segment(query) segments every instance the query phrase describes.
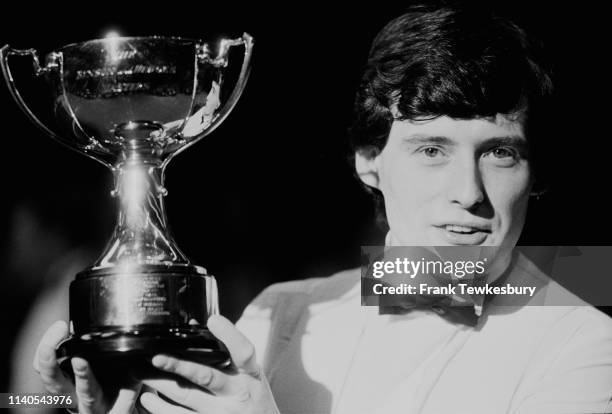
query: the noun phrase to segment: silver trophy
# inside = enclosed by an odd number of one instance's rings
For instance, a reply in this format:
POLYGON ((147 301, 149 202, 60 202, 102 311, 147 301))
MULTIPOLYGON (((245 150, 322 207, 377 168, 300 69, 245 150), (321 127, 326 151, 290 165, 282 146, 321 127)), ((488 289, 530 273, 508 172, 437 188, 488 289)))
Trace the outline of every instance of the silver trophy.
POLYGON ((118 213, 115 230, 104 252, 92 266, 77 274, 70 286, 70 337, 60 344, 57 353, 61 366, 69 373, 71 356, 81 356, 91 361, 100 376, 106 371, 131 366, 157 352, 169 352, 208 364, 222 366, 229 363, 228 351, 206 328, 207 317, 218 312, 218 297, 215 279, 203 267, 192 264, 176 245, 169 232, 164 207, 164 170, 173 157, 213 131, 230 113, 242 93, 249 73, 254 38, 245 33, 241 38, 221 40, 212 44, 199 40, 171 37, 112 37, 68 45, 47 55, 42 66, 34 49, 16 50, 7 45, 0 49, 0 62, 5 80, 14 99, 29 119, 45 133, 61 143, 107 166, 114 175, 114 189, 111 194, 117 199, 118 213), (47 85, 55 127, 47 127, 28 107, 15 85, 9 62, 13 56, 31 57, 35 75, 47 85), (244 49, 240 71, 231 85, 226 79, 236 60, 230 50, 236 46, 244 49))

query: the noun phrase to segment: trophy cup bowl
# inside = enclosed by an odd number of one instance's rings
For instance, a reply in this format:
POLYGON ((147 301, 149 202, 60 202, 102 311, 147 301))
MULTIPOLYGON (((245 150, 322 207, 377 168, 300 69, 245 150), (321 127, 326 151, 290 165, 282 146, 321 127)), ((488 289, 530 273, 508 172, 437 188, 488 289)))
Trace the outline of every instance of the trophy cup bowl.
POLYGON ((169 232, 164 207, 164 170, 173 157, 211 132, 224 120, 239 99, 249 74, 253 38, 246 33, 238 39, 222 39, 213 45, 200 40, 170 37, 113 37, 71 44, 46 55, 45 64, 41 66, 35 49, 19 50, 4 46, 0 51, 0 64, 11 95, 29 119, 44 132, 61 143, 109 167, 114 175, 114 189, 110 194, 117 199, 118 213, 116 226, 104 252, 92 266, 78 273, 70 286, 70 336, 59 345, 56 351, 62 369, 71 375, 70 358, 78 355, 90 361, 99 377, 113 374, 112 381, 117 382, 117 370, 147 363, 150 356, 164 351, 213 366, 227 366, 230 362, 227 350, 205 327, 209 315, 218 313, 218 299, 215 278, 202 267, 192 264, 176 245, 169 232), (16 87, 9 64, 11 56, 23 56, 32 58, 35 76, 42 79, 48 87, 55 127, 49 128, 30 110, 16 87), (224 78, 232 64, 229 50, 238 46, 245 48, 240 69, 232 86, 224 78))

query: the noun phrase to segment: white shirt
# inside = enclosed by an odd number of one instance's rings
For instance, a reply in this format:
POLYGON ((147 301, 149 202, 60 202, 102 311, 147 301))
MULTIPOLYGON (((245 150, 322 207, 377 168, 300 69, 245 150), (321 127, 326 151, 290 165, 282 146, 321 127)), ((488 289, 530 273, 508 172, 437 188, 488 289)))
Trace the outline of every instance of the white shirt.
MULTIPOLYGON (((361 307, 359 268, 329 277, 282 283, 269 287, 248 306, 237 325, 253 342, 266 373, 281 414, 440 413, 519 413, 524 414, 612 412, 612 320, 591 306, 508 306, 511 301, 500 297, 494 299, 495 306, 487 307, 477 326, 473 327, 451 323, 434 312, 417 310, 401 315, 379 315, 378 307, 361 307)), ((545 286, 529 303, 545 303, 550 293, 572 295, 539 271, 526 257, 519 256, 507 281, 528 280, 545 286)))

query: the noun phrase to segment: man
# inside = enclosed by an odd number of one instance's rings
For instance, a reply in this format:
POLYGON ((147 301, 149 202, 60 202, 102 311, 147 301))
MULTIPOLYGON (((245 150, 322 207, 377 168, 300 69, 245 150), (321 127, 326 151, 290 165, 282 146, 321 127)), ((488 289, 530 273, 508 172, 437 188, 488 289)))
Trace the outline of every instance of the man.
MULTIPOLYGON (((145 379, 144 384, 167 397, 144 391, 140 404, 153 413, 216 412, 287 413, 559 413, 610 412, 612 408, 612 321, 589 306, 528 306, 541 300, 537 297, 519 307, 508 297, 488 297, 474 324, 460 323, 446 317, 454 310, 430 306, 393 314, 360 305, 359 269, 342 272, 331 277, 279 284, 266 289, 245 311, 236 328, 224 318, 214 315, 208 322, 210 330, 228 346, 237 370, 230 374, 165 355, 155 356, 153 366, 187 379, 186 385, 166 379, 145 379)), ((524 224, 529 197, 542 185, 538 115, 552 92, 551 78, 521 28, 484 10, 450 5, 415 6, 386 26, 374 40, 357 100, 357 116, 352 132, 358 178, 383 197, 388 230, 387 246, 487 245, 500 247, 488 274, 489 284, 501 279, 560 289, 524 256, 511 255, 524 224)), ((105 400, 85 360, 73 358, 80 412, 128 411, 140 393, 138 388, 122 390, 115 402, 105 400)), ((72 386, 58 371, 52 349, 66 333, 65 323, 51 326, 40 346, 35 364, 50 392, 69 391, 72 386)))

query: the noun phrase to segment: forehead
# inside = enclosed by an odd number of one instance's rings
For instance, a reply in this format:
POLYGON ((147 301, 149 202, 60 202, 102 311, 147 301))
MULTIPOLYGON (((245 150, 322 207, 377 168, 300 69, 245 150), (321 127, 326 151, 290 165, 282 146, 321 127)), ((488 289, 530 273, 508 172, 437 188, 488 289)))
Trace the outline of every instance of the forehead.
POLYGON ((457 144, 478 144, 489 139, 497 138, 512 137, 515 139, 526 140, 523 125, 522 119, 517 117, 510 117, 499 115, 490 118, 456 119, 444 116, 428 120, 397 120, 393 122, 390 133, 390 139, 405 139, 417 137, 427 138, 428 137, 444 137, 453 141, 457 144))

